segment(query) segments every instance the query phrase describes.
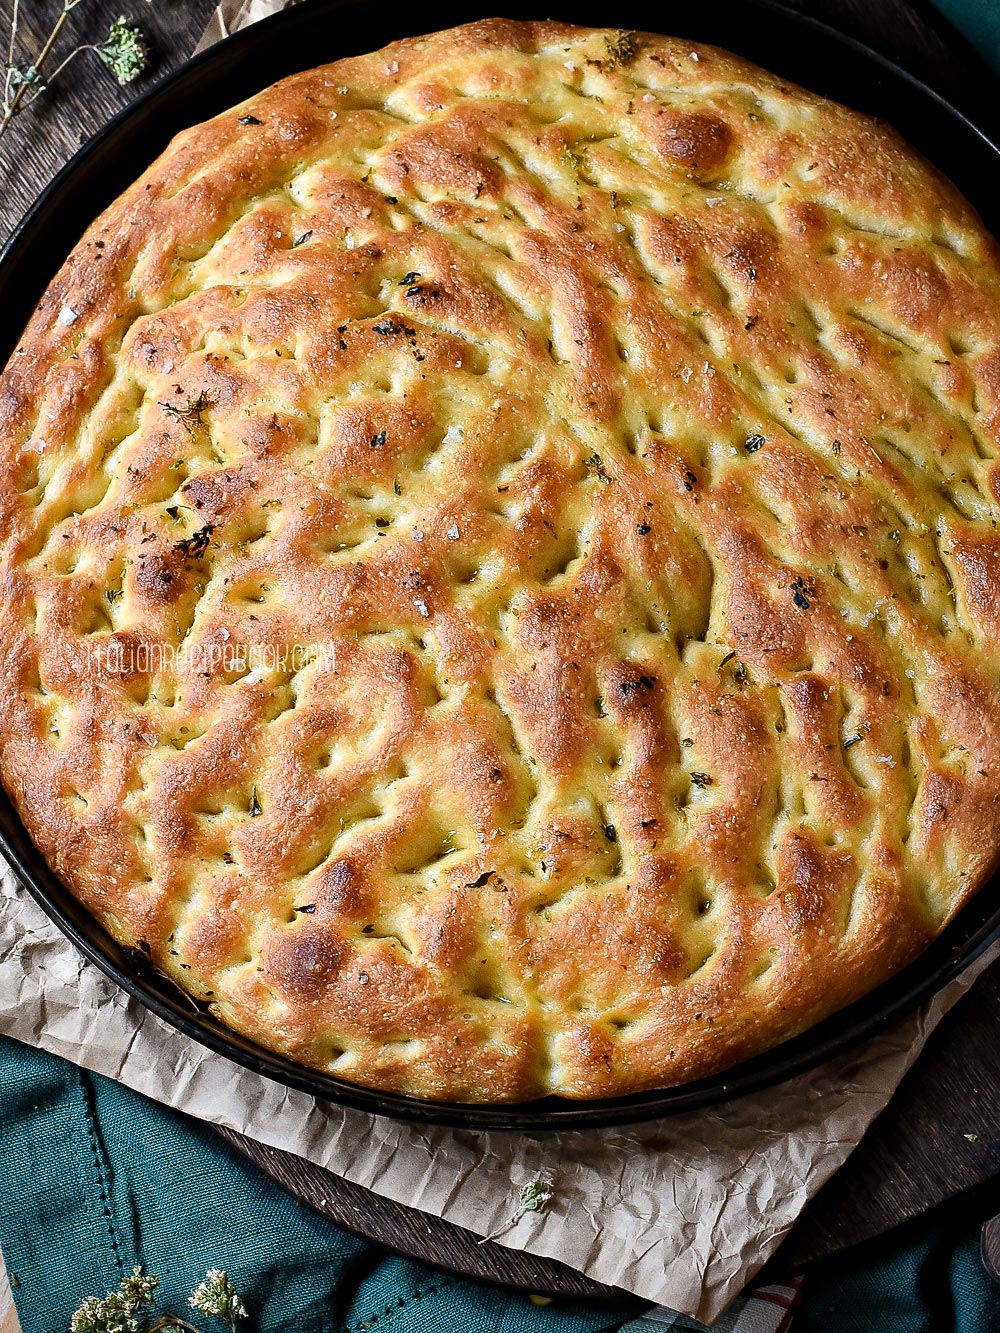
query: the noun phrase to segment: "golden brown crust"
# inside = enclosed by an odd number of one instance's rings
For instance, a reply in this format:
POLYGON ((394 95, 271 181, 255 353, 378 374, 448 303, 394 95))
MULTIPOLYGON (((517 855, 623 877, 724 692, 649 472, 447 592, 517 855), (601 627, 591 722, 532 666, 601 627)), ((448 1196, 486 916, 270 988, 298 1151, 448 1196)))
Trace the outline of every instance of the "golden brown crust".
POLYGON ((708 1074, 783 1038, 867 990, 913 957, 981 883, 1000 845, 997 559, 1000 262, 972 209, 890 131, 715 50, 660 38, 492 20, 298 75, 186 134, 90 229, 46 294, 2 380, 2 775, 38 845, 84 904, 233 1025, 297 1059, 369 1085, 468 1100, 610 1095, 708 1074))

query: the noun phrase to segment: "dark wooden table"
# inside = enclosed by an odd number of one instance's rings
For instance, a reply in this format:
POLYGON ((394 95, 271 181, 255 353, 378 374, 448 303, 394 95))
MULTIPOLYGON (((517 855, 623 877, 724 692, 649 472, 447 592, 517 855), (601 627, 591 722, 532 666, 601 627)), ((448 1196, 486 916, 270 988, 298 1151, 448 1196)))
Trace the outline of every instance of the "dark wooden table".
MULTIPOLYGON (((123 14, 141 27, 150 48, 150 66, 147 72, 128 87, 121 88, 109 70, 91 53, 83 53, 30 109, 14 118, 0 141, 0 239, 5 240, 42 188, 83 142, 147 87, 188 58, 215 8, 216 0, 85 0, 71 12, 57 50, 65 54, 77 44, 101 42, 106 36, 110 21, 123 14)), ((63 0, 21 0, 19 30, 25 38, 21 48, 30 56, 36 55, 60 10, 63 0)), ((0 0, 0 49, 6 54, 12 0, 0 0)))
MULTIPOLYGON (((996 1055, 1000 1023, 1000 968, 996 966, 980 980, 969 996, 946 1018, 887 1109, 847 1165, 808 1208, 777 1259, 787 1269, 830 1256, 873 1237, 933 1205, 1000 1175, 1000 1062, 996 1055)), ((6 237, 43 186, 83 141, 138 93, 189 56, 212 11, 215 0, 158 0, 153 5, 133 0, 90 0, 72 12, 65 37, 77 43, 103 39, 109 21, 123 11, 141 24, 152 50, 150 73, 125 90, 91 55, 81 57, 53 90, 11 125, 0 141, 0 236, 6 237)), ((537 1289, 589 1292, 586 1280, 538 1260, 493 1247, 478 1247, 468 1233, 383 1201, 297 1160, 226 1136, 300 1198, 341 1223, 444 1264, 537 1289)), ((920 0, 787 0, 789 6, 812 14, 858 36, 925 79, 991 132, 1000 133, 998 85, 979 60, 920 0)), ((62 0, 22 3, 22 30, 36 51, 62 0)), ((0 47, 5 47, 11 0, 0 0, 0 47)))

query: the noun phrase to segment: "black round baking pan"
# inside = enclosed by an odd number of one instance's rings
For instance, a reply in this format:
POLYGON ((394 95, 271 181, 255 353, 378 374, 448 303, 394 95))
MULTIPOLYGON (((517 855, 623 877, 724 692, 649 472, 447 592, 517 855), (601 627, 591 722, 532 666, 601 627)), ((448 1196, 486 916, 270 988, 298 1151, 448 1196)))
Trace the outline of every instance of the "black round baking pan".
MULTIPOLYGON (((861 1000, 804 1033, 720 1075, 673 1088, 597 1102, 549 1098, 523 1105, 486 1106, 430 1102, 365 1089, 276 1056, 221 1024, 148 966, 140 952, 121 948, 64 888, 35 848, 6 796, 0 794, 0 845, 30 893, 83 953, 135 999, 190 1038, 260 1074, 334 1103, 408 1121, 473 1129, 539 1131, 621 1125, 703 1108, 793 1077, 862 1041, 944 987, 1000 936, 1000 882, 994 878, 911 966, 861 1000)), ((447 1, 429 11, 391 12, 354 0, 306 0, 209 49, 126 108, 61 171, 23 220, 0 258, 0 361, 6 361, 43 290, 89 222, 121 193, 181 129, 223 110, 286 74, 342 56, 377 48, 394 38, 468 21, 487 12, 447 1)), ((729 48, 790 79, 890 122, 963 190, 995 234, 1000 234, 1000 150, 969 120, 929 88, 884 58, 824 25, 764 0, 703 0, 695 7, 630 0, 611 9, 595 0, 536 5, 510 0, 499 8, 509 18, 552 17, 582 24, 660 31, 729 48)))

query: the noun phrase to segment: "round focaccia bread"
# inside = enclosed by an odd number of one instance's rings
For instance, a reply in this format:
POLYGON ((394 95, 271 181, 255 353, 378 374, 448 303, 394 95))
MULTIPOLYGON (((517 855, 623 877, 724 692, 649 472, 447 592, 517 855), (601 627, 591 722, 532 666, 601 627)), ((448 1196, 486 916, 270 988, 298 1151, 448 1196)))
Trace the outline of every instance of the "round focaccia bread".
POLYGON ((1000 468, 1000 264, 971 207, 891 131, 716 50, 655 36, 490 20, 300 74, 183 135, 87 233, 47 292, 2 380, 2 775, 27 827, 57 873, 99 919, 238 1030, 304 1063, 370 1086, 467 1101, 615 1095, 715 1072, 806 1027, 894 973, 935 936, 991 870, 1000 838, 1000 468))

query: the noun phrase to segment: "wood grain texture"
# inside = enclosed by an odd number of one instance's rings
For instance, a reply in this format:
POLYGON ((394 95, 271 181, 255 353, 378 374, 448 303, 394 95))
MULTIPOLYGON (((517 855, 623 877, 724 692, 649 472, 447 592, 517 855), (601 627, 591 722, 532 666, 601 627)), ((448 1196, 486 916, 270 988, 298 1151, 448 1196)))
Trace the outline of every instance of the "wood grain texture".
MULTIPOLYGON (((88 138, 137 96, 188 58, 214 7, 214 0, 185 0, 181 3, 123 4, 102 1, 78 6, 70 16, 55 52, 56 63, 78 44, 101 42, 106 36, 109 23, 121 12, 140 25, 150 49, 150 69, 132 84, 123 88, 93 53, 82 53, 35 104, 15 117, 0 140, 0 169, 5 188, 0 193, 0 242, 6 239, 44 186, 88 138)), ((36 56, 62 7, 61 0, 36 0, 21 4, 21 61, 36 56)), ((11 0, 0 0, 0 46, 6 51, 11 13, 11 0)))
MULTIPOLYGON (((810 1206, 776 1261, 785 1269, 834 1254, 1000 1172, 1000 1132, 995 1109, 1000 1103, 1000 1071, 994 1052, 1000 1013, 1000 967, 994 967, 937 1030, 920 1062, 848 1164, 810 1206)), ((153 50, 154 69, 134 86, 123 90, 94 58, 82 57, 58 91, 17 119, 0 142, 0 162, 6 187, 0 200, 0 237, 5 239, 30 203, 82 140, 158 77, 175 67, 193 47, 212 9, 214 0, 189 0, 185 4, 125 5, 126 12, 140 20, 153 50)), ((478 1246, 473 1236, 418 1211, 397 1206, 294 1157, 250 1144, 227 1132, 226 1138, 299 1199, 342 1224, 383 1244, 472 1275, 544 1293, 616 1299, 617 1295, 560 1266, 496 1246, 478 1246)), ((928 25, 924 9, 900 0, 791 0, 792 7, 816 15, 868 41, 925 78, 994 132, 1000 127, 993 90, 976 59, 928 25)), ((120 5, 83 7, 71 17, 70 34, 81 42, 99 39, 120 5)), ((26 8, 27 31, 40 38, 58 10, 60 0, 40 0, 26 8)), ((0 1283, 0 1333, 15 1333, 15 1321, 0 1283)), ((0 17, 9 16, 10 0, 1 0, 0 17)))
POLYGON ((996 1281, 1000 1282, 1000 1215, 987 1222, 983 1229, 981 1244, 983 1261, 991 1275, 996 1281))
POLYGON ((299 1157, 250 1140, 227 1128, 216 1127, 222 1138, 295 1198, 343 1228, 394 1251, 480 1281, 515 1287, 542 1296, 605 1303, 624 1310, 647 1304, 623 1291, 605 1286, 558 1262, 482 1241, 474 1233, 419 1210, 395 1202, 315 1166, 299 1157))

